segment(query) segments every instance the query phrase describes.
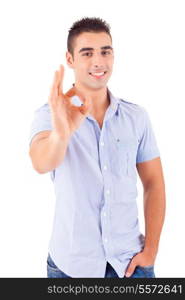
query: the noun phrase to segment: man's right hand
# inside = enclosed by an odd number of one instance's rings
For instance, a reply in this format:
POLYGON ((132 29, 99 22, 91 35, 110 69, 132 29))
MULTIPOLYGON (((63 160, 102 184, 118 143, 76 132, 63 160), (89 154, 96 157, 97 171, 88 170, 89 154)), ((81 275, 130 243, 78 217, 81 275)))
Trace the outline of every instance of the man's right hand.
POLYGON ((89 113, 91 108, 91 100, 80 94, 79 94, 74 86, 65 94, 63 92, 63 88, 64 66, 60 65, 59 71, 56 71, 48 102, 50 107, 53 129, 58 136, 64 138, 69 138, 73 133, 80 125, 84 120, 89 113), (83 105, 79 107, 72 104, 70 98, 75 95, 79 96, 81 101, 83 102, 83 105))

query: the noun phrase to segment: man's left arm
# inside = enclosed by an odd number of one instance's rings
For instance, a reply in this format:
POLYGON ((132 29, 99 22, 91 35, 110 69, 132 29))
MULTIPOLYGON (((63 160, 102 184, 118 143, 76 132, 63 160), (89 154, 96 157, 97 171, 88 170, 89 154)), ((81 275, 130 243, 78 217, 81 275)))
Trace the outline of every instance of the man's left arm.
POLYGON ((136 164, 137 170, 143 186, 144 209, 145 227, 145 242, 144 249, 139 253, 135 255, 131 261, 127 270, 128 275, 125 276, 131 276, 134 270, 137 265, 144 266, 152 265, 154 264, 158 249, 160 237, 164 221, 166 204, 165 189, 165 185, 160 157, 139 163, 136 164))

